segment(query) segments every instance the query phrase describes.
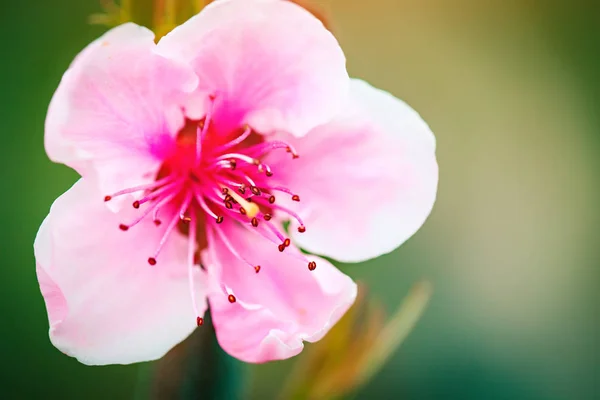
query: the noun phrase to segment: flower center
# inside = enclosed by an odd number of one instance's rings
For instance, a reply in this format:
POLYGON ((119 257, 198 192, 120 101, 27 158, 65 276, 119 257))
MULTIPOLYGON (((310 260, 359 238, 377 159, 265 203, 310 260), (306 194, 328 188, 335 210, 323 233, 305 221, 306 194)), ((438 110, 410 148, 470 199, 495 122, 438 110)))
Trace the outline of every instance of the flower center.
MULTIPOLYGON (((298 232, 305 232, 306 228, 300 217, 293 211, 277 203, 277 195, 291 196, 291 200, 299 202, 301 198, 288 188, 272 184, 270 178, 275 174, 270 166, 262 161, 270 151, 287 151, 294 159, 299 156, 290 144, 279 140, 266 140, 246 125, 226 135, 211 128, 211 112, 201 121, 187 121, 164 160, 155 181, 150 184, 125 189, 104 197, 105 202, 126 194, 141 193, 141 197, 131 205, 140 212, 135 220, 118 225, 122 231, 127 231, 150 217, 157 227, 163 223, 162 214, 170 215, 167 221, 167 227, 154 252, 148 259, 149 265, 157 265, 162 248, 176 229, 188 236, 188 263, 191 295, 195 306, 192 272, 192 266, 199 264, 199 251, 205 246, 206 238, 222 241, 232 254, 259 273, 261 267, 256 260, 247 260, 238 253, 219 225, 226 219, 230 219, 244 227, 258 233, 275 244, 278 251, 283 252, 291 243, 285 232, 271 221, 274 212, 285 215, 298 221, 298 232)), ((294 256, 304 259, 311 271, 316 268, 316 264, 307 260, 300 252, 294 252, 294 256)), ((232 303, 236 297, 222 289, 232 303)))

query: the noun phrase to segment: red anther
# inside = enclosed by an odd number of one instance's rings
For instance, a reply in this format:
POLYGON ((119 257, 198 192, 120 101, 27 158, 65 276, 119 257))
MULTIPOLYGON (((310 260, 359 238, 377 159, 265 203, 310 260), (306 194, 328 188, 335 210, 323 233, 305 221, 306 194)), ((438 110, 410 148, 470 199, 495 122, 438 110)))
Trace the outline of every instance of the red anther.
POLYGON ((234 295, 230 294, 228 296, 228 301, 231 303, 235 303, 236 301, 236 297, 234 295))
POLYGON ((204 322, 203 318, 199 317, 197 317, 197 326, 202 326, 204 322))
POLYGON ((147 260, 149 264, 153 266, 156 265, 157 261, 154 257, 149 257, 151 258, 147 258, 149 259, 147 260))
POLYGON ((278 249, 281 253, 282 252, 284 251, 286 247, 285 244, 282 244, 278 245, 278 249))
POLYGON ((104 197, 104 201, 107 202, 111 200, 112 198, 113 197, 108 195, 104 197))
POLYGON ((240 207, 239 211, 242 215, 246 215, 247 214, 246 210, 242 207, 240 207))
POLYGON ((250 187, 250 188, 253 194, 258 196, 259 194, 260 196, 261 192, 257 187, 253 186, 250 187))
POLYGON ((292 198, 292 200, 298 202, 300 201, 300 197, 297 195, 293 195, 292 198))
POLYGON ((312 261, 308 263, 308 268, 310 271, 314 271, 316 268, 316 262, 314 261, 312 261))
POLYGON ((290 239, 288 238, 286 238, 283 243, 286 246, 284 247, 289 247, 291 243, 290 239))
POLYGON ((251 221, 252 226, 254 227, 258 227, 258 219, 255 217, 253 217, 251 221))
POLYGON ((270 221, 272 217, 272 215, 267 213, 268 214, 264 214, 263 219, 266 221, 270 221))
POLYGON ((124 224, 120 224, 119 227, 119 229, 123 231, 127 231, 129 228, 130 227, 124 224))
POLYGON ((223 216, 218 216, 216 220, 216 223, 219 224, 223 222, 224 218, 223 216))
POLYGON ((276 199, 275 196, 271 195, 268 200, 269 202, 269 203, 273 204, 274 203, 276 199))
POLYGON ((229 190, 228 188, 224 187, 221 189, 222 194, 228 194, 229 190))
POLYGON ((267 177, 269 177, 273 176, 273 172, 271 171, 266 171, 266 173, 265 173, 267 177))
POLYGON ((162 221, 158 219, 157 219, 153 221, 156 226, 160 226, 162 223, 162 221))
POLYGON ((234 200, 232 196, 228 194, 228 195, 225 196, 224 201, 227 201, 232 202, 234 200))
POLYGON ((256 273, 259 273, 261 269, 261 267, 262 266, 258 265, 254 267, 256 273))
POLYGON ((139 209, 140 205, 140 202, 136 200, 137 201, 134 201, 132 205, 135 209, 139 209))
POLYGON ((237 166, 237 161, 235 159, 231 159, 230 161, 229 159, 230 165, 232 170, 235 170, 237 166))
POLYGON ((293 154, 292 157, 294 159, 298 159, 299 157, 299 155, 297 154, 293 154))
POLYGON ((225 205, 227 209, 232 209, 233 207, 232 203, 228 201, 225 201, 225 205))
POLYGON ((191 217, 187 216, 183 216, 181 219, 184 223, 188 223, 191 222, 191 217))
POLYGON ((244 185, 243 185, 238 188, 240 189, 238 189, 241 194, 245 194, 246 189, 244 185))
POLYGON ((304 226, 299 226, 298 228, 298 232, 303 233, 306 231, 306 227, 304 226))

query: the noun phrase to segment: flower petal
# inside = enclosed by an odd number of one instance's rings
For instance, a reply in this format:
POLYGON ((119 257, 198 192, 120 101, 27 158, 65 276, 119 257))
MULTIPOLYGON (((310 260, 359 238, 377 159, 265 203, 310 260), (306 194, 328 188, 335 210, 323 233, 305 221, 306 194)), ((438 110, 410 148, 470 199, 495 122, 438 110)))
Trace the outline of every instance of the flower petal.
POLYGON ((161 54, 191 63, 200 79, 199 89, 205 93, 217 96, 217 107, 213 121, 224 131, 247 123, 258 131, 266 133, 281 130, 300 136, 312 128, 331 119, 339 108, 347 94, 349 81, 345 66, 345 57, 334 36, 325 29, 320 21, 301 7, 291 2, 278 0, 221 0, 210 4, 200 13, 162 38, 158 45, 161 54))
POLYGON ((438 168, 435 155, 435 138, 427 125, 416 112, 403 102, 386 92, 374 88, 362 81, 354 79, 351 84, 350 103, 334 121, 317 128, 301 139, 285 138, 295 146, 300 158, 293 160, 280 153, 274 153, 268 161, 275 173, 272 179, 276 179, 299 195, 302 203, 293 203, 306 224, 306 233, 297 233, 294 223, 290 229, 294 239, 299 246, 311 252, 346 262, 359 262, 390 252, 412 236, 422 225, 430 213, 436 197, 438 177, 438 168))
POLYGON ((258 235, 232 223, 225 222, 215 229, 221 229, 230 246, 221 238, 209 235, 209 249, 203 256, 210 275, 237 298, 232 304, 224 291, 211 292, 209 299, 218 341, 226 352, 244 361, 257 363, 288 358, 301 352, 304 341, 314 342, 321 339, 354 302, 357 291, 356 284, 327 261, 311 255, 308 260, 317 262, 315 271, 308 270, 308 262, 293 246, 280 253, 275 245, 258 235), (254 268, 239 257, 261 266, 257 274, 254 268))
POLYGON ((78 55, 63 77, 49 107, 45 129, 45 145, 50 158, 54 161, 66 164, 88 178, 97 178, 104 195, 121 189, 146 183, 154 179, 162 159, 171 151, 175 136, 184 123, 183 107, 193 101, 188 93, 194 90, 198 79, 190 68, 182 64, 155 54, 154 34, 148 29, 129 23, 113 29, 91 44, 78 55))
MULTIPOLYGON (((151 267, 147 262, 148 256, 152 255, 164 231, 164 227, 156 227, 150 222, 142 222, 125 233, 118 229, 119 223, 132 216, 130 211, 114 214, 105 207, 92 184, 81 180, 54 202, 49 214, 40 228, 34 244, 39 284, 45 300, 50 322, 50 338, 58 349, 86 364, 124 364, 160 358, 172 347, 188 336, 197 325, 189 290, 186 265, 187 242, 182 235, 173 234, 161 252, 157 265, 151 267)), ((204 313, 206 306, 203 277, 199 267, 195 277, 199 312, 204 313)))

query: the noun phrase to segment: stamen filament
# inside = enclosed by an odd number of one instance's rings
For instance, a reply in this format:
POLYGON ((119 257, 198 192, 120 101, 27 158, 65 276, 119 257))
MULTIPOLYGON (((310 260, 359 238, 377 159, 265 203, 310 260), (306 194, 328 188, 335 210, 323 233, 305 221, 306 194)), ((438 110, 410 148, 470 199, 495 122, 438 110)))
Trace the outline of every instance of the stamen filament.
MULTIPOLYGON (((299 215, 293 211, 287 208, 274 203, 271 203, 268 205, 270 208, 277 209, 286 213, 293 217, 298 222, 300 226, 305 226, 305 225, 299 215)), ((257 201, 261 203, 265 201, 266 199, 257 196, 255 200, 252 201, 257 201)))
POLYGON ((192 208, 190 211, 190 217, 191 221, 188 239, 188 274, 189 288, 192 302, 193 310, 195 314, 196 318, 201 318, 198 311, 196 297, 194 279, 194 274, 196 238, 196 216, 195 212, 192 208))
POLYGON ((200 164, 201 158, 202 141, 206 134, 208 130, 210 123, 211 123, 212 113, 214 105, 214 99, 212 96, 210 106, 209 105, 201 130, 199 125, 197 130, 196 145, 196 153, 195 166, 198 166, 200 164))
POLYGON ((157 259, 168 238, 177 224, 181 220, 180 215, 184 214, 191 200, 191 192, 189 192, 183 201, 179 210, 170 221, 168 226, 160 241, 158 246, 153 257, 148 261, 152 264, 153 263, 149 261, 153 259, 155 264, 157 259))
POLYGON ((254 268, 254 264, 250 263, 247 259, 241 256, 235 249, 232 244, 226 236, 222 231, 221 229, 215 228, 217 232, 217 234, 230 252, 237 258, 241 260, 247 264, 248 265, 254 268))
POLYGON ((175 180, 172 182, 167 184, 152 192, 143 198, 138 201, 137 202, 138 206, 155 199, 159 197, 164 194, 164 193, 177 187, 181 182, 180 180, 175 180))
POLYGON ((223 145, 219 146, 214 149, 214 152, 220 152, 226 150, 235 146, 241 143, 247 138, 249 137, 252 132, 252 129, 248 126, 246 125, 244 132, 239 136, 231 141, 223 145))
POLYGON ((150 184, 141 185, 125 189, 117 192, 113 194, 105 197, 112 198, 117 197, 126 194, 134 193, 136 192, 158 188, 171 181, 174 179, 171 175, 161 179, 153 182, 150 184))
MULTIPOLYGON (((172 200, 178 193, 172 193, 160 201, 155 203, 146 209, 140 216, 130 223, 126 225, 129 228, 135 226, 139 223, 154 210, 155 214, 160 208, 172 200)), ((156 221, 156 217, 152 219, 156 221)))

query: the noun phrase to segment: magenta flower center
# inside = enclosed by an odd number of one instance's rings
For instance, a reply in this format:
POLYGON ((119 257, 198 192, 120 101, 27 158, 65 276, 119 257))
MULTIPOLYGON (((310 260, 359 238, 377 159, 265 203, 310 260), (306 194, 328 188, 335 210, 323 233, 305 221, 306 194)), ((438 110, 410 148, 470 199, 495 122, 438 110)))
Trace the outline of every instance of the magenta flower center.
MULTIPOLYGON (((279 204, 277 200, 278 196, 288 196, 294 201, 300 202, 300 197, 289 188, 272 184, 270 178, 276 172, 261 160, 271 151, 284 151, 290 153, 291 157, 298 158, 298 154, 290 144, 279 140, 266 140, 246 125, 224 135, 211 127, 211 113, 201 121, 187 121, 164 160, 155 181, 147 185, 127 188, 105 197, 105 201, 131 193, 143 193, 141 198, 133 202, 132 206, 139 211, 139 216, 132 221, 122 223, 119 227, 122 231, 127 231, 150 217, 155 225, 168 224, 164 234, 156 246, 156 251, 147 258, 150 266, 159 263, 161 250, 176 228, 189 236, 189 263, 194 266, 199 260, 199 251, 208 237, 222 241, 232 253, 258 273, 261 268, 259 260, 247 260, 238 253, 219 226, 226 219, 230 219, 249 229, 259 233, 274 244, 278 251, 283 252, 291 243, 283 230, 271 221, 273 211, 297 220, 299 233, 305 232, 306 228, 302 220, 294 211, 279 204), (167 220, 163 220, 163 214, 169 216, 167 220)), ((307 262, 309 270, 316 269, 316 263, 309 261, 299 251, 296 255, 307 262)), ((235 302, 235 296, 228 294, 229 301, 235 302)))

